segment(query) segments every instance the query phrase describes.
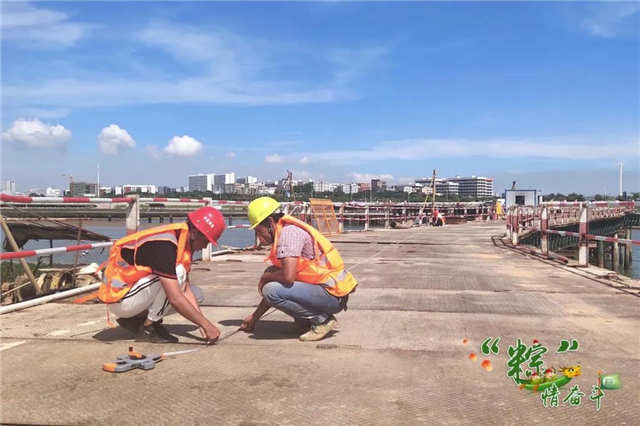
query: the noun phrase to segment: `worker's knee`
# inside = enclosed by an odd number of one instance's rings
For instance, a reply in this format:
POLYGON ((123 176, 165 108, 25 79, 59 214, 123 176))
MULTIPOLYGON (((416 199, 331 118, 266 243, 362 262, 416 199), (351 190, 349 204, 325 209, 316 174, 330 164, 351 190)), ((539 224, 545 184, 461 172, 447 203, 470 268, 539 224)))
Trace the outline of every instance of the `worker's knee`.
POLYGON ((279 282, 269 282, 265 284, 262 288, 262 293, 264 298, 271 302, 276 301, 280 299, 279 291, 282 286, 279 282))

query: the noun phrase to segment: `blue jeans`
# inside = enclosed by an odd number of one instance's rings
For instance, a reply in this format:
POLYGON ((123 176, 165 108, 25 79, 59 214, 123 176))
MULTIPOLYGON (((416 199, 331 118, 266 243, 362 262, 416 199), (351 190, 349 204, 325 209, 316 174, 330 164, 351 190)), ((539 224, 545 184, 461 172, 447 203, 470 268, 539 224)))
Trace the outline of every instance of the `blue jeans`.
POLYGON ((340 298, 334 296, 330 294, 320 285, 306 283, 297 281, 290 285, 285 285, 279 282, 270 282, 264 285, 262 291, 263 295, 270 305, 279 310, 291 316, 295 319, 306 320, 313 324, 320 324, 326 321, 330 315, 338 312, 343 309, 340 304, 340 298))

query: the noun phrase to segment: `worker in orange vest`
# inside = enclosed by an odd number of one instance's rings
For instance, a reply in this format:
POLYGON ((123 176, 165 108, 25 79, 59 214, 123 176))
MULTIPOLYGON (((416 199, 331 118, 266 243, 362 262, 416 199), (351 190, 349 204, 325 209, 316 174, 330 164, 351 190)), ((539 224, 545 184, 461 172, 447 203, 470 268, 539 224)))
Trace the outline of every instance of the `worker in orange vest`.
POLYGON ((258 283, 258 290, 263 298, 256 310, 242 322, 241 329, 248 331, 253 330, 257 321, 271 306, 293 317, 300 332, 305 332, 298 337, 302 341, 316 341, 325 337, 338 325, 334 314, 346 308, 348 295, 356 289, 357 282, 350 272, 345 271, 341 256, 328 239, 317 230, 308 224, 293 217, 275 212, 280 206, 277 201, 269 197, 261 197, 251 202, 248 207, 248 214, 250 223, 262 245, 272 245, 268 259, 272 264, 263 273, 258 283))
POLYGON ((216 342, 220 333, 217 327, 202 314, 200 306, 204 298, 201 289, 191 284, 189 278, 192 256, 195 251, 203 249, 210 243, 217 244, 218 239, 225 229, 224 218, 218 210, 212 207, 203 207, 195 211, 189 213, 187 222, 154 227, 124 237, 115 242, 111 249, 105 270, 105 279, 98 291, 97 296, 102 302, 107 303, 110 312, 118 317, 118 323, 124 328, 137 333, 136 340, 157 343, 173 343, 178 341, 177 337, 170 334, 162 324, 162 318, 174 310, 190 321, 199 326, 202 333, 208 343, 216 342))

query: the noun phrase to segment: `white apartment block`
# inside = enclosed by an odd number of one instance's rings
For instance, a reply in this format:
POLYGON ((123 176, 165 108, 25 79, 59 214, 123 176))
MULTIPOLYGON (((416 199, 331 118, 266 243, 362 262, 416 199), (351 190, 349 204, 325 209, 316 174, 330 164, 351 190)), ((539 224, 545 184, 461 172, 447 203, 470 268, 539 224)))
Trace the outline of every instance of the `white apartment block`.
POLYGON ((448 181, 459 183, 459 190, 458 192, 460 196, 465 197, 479 198, 492 197, 494 193, 493 182, 493 178, 479 176, 463 177, 457 176, 454 178, 447 178, 448 181))

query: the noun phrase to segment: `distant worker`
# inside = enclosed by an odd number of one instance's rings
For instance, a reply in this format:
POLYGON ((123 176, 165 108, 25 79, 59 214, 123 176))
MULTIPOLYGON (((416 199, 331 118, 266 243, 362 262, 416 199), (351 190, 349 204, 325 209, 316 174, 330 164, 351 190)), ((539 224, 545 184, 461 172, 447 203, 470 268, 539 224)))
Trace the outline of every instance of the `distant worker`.
POLYGON ((271 197, 261 197, 248 204, 248 215, 251 227, 256 233, 261 245, 272 245, 268 259, 273 263, 264 272, 258 281, 258 290, 263 298, 256 310, 242 322, 241 329, 248 331, 253 330, 256 323, 271 306, 293 317, 298 330, 305 333, 299 336, 300 341, 317 341, 328 335, 338 324, 334 314, 346 309, 349 294, 355 290, 357 282, 350 272, 345 271, 341 256, 328 239, 312 226, 291 216, 275 212, 281 205, 271 197))
POLYGON ((443 226, 445 223, 445 219, 442 213, 440 212, 436 209, 434 209, 432 217, 432 226, 443 226))
POLYGON ((189 274, 193 253, 204 248, 210 243, 215 244, 225 229, 224 218, 218 210, 212 207, 204 207, 189 213, 187 222, 155 227, 132 234, 117 240, 111 248, 105 272, 105 281, 100 287, 97 294, 99 299, 109 305, 109 310, 118 317, 118 323, 124 328, 136 333, 136 340, 157 343, 176 343, 178 338, 170 334, 162 324, 163 317, 175 310, 185 318, 199 326, 208 343, 216 342, 220 334, 218 328, 201 313, 200 305, 204 299, 201 289, 190 283, 189 274))

